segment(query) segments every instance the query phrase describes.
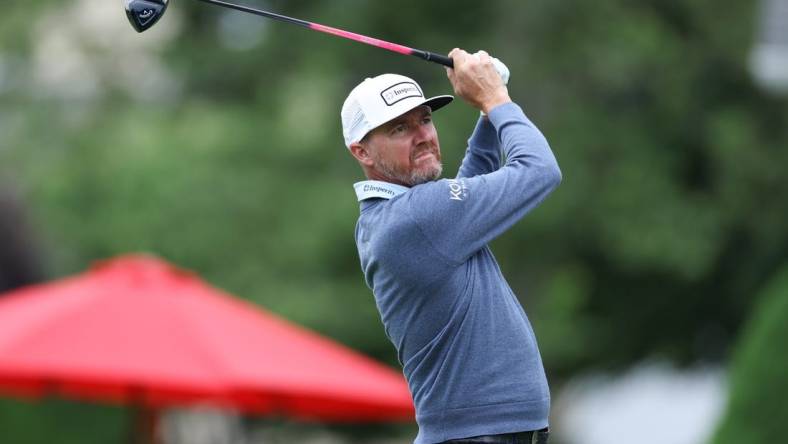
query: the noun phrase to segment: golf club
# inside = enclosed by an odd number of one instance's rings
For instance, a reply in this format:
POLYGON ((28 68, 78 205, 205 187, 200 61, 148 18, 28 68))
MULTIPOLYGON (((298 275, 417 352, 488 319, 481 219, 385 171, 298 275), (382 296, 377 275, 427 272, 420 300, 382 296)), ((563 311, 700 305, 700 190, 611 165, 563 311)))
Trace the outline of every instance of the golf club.
MULTIPOLYGON (((218 0, 198 0, 200 1, 288 23, 299 25, 314 30, 363 43, 406 55, 411 55, 429 61, 453 68, 453 60, 446 56, 427 51, 416 49, 339 29, 248 7, 218 0)), ((122 0, 125 5, 126 14, 132 26, 139 32, 143 32, 151 27, 159 20, 166 10, 170 0, 122 0)))

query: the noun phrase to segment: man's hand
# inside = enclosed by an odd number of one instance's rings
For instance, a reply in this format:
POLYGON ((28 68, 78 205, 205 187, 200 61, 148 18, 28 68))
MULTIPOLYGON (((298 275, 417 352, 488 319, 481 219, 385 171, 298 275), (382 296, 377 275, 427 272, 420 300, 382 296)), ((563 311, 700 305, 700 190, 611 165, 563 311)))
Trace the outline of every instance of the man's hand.
POLYGON ((486 113, 497 106, 511 101, 506 87, 501 77, 493 64, 492 58, 484 51, 480 51, 474 54, 470 54, 463 50, 455 48, 448 55, 454 60, 454 69, 447 68, 447 74, 456 94, 462 98, 474 107, 486 113))

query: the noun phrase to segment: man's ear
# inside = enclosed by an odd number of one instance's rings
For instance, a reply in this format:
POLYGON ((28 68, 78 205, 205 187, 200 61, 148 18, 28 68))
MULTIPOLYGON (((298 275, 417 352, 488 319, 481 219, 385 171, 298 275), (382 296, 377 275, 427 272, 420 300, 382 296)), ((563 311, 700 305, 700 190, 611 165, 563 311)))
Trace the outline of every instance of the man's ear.
POLYGON ((374 165, 374 162, 371 155, 370 148, 367 144, 363 144, 359 142, 356 142, 351 144, 349 148, 353 156, 358 160, 360 164, 370 167, 374 165))

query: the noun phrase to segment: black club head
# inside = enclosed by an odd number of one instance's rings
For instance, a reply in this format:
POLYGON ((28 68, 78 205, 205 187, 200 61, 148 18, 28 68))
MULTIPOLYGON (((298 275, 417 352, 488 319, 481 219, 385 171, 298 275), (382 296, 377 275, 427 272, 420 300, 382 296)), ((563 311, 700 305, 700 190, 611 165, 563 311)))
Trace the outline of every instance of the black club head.
POLYGON ((143 32, 153 26, 165 12, 168 4, 169 0, 122 0, 125 5, 126 14, 132 26, 139 32, 143 32))

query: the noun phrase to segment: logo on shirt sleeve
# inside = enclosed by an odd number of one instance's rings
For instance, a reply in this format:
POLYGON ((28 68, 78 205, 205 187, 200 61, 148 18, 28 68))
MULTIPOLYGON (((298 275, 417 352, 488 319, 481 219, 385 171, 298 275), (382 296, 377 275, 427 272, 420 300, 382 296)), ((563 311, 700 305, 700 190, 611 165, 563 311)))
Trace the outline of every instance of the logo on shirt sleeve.
POLYGON ((464 181, 460 179, 448 179, 447 181, 449 189, 449 200, 463 201, 467 194, 467 189, 464 181))

